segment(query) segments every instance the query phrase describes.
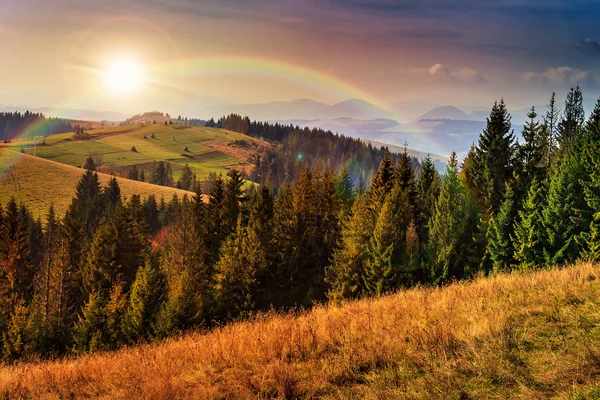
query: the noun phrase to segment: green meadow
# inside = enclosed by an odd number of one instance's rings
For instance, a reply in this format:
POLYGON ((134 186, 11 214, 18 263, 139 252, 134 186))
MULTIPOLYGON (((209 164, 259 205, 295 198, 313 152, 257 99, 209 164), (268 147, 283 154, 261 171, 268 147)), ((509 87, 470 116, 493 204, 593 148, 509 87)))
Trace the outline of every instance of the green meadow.
POLYGON ((141 124, 94 130, 86 132, 88 138, 76 140, 74 132, 50 136, 45 139, 45 145, 39 137, 35 146, 31 141, 17 141, 4 146, 50 160, 73 166, 82 166, 88 156, 92 156, 100 166, 100 171, 126 177, 131 167, 135 165, 139 170, 143 169, 148 180, 155 162, 168 161, 171 165, 174 181, 178 179, 185 164, 189 165, 199 180, 204 180, 211 172, 224 174, 232 167, 243 168, 248 165, 249 149, 268 144, 238 133, 217 128, 199 127, 183 125, 141 124))

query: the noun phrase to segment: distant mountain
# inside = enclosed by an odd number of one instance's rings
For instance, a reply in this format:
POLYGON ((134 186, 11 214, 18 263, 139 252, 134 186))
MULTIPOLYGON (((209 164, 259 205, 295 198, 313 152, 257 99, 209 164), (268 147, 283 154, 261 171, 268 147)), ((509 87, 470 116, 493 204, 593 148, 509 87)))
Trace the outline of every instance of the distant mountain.
POLYGON ((452 106, 441 106, 443 107, 438 107, 424 114, 417 119, 421 120, 470 120, 469 116, 464 112, 456 107, 452 106))
POLYGON ((212 117, 216 119, 224 115, 235 113, 245 116, 247 116, 253 120, 275 121, 280 120, 304 120, 327 119, 345 118, 366 119, 389 118, 390 112, 368 102, 357 99, 351 99, 331 105, 314 101, 309 99, 300 99, 288 102, 284 101, 264 103, 248 104, 231 104, 225 105, 207 106, 198 110, 199 115, 193 116, 207 119, 212 117))

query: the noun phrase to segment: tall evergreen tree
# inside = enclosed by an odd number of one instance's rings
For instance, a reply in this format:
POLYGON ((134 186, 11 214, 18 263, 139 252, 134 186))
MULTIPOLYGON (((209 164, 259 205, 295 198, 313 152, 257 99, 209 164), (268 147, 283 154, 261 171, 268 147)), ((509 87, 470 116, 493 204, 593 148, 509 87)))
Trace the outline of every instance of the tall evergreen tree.
POLYGON ((572 86, 567 95, 565 102, 565 108, 562 119, 558 125, 557 137, 556 138, 560 154, 567 154, 570 147, 580 134, 585 120, 585 114, 583 106, 583 96, 580 87, 577 85, 574 89, 572 86))
POLYGON ((131 343, 144 339, 148 339, 153 335, 156 328, 156 319, 159 313, 163 303, 166 289, 166 283, 159 268, 151 262, 147 262, 144 266, 138 269, 135 280, 132 286, 122 328, 126 338, 131 343))
POLYGON ((503 99, 499 102, 495 102, 487 121, 486 126, 479 138, 479 142, 475 152, 473 173, 475 171, 474 182, 480 197, 491 213, 495 213, 499 208, 503 198, 506 182, 512 177, 513 169, 513 161, 515 149, 515 138, 511 128, 511 117, 507 110, 503 99))
POLYGON ((453 278, 463 278, 467 256, 467 252, 462 246, 461 240, 465 232, 468 215, 464 190, 458 177, 458 171, 456 154, 453 153, 447 167, 440 193, 430 224, 430 236, 429 249, 433 256, 431 275, 433 282, 438 284, 453 278))
POLYGON ((515 225, 514 234, 511 238, 513 242, 515 251, 514 258, 517 262, 520 269, 532 269, 543 265, 545 258, 544 250, 545 248, 545 241, 543 225, 543 214, 545 194, 542 186, 535 177, 529 190, 523 209, 519 211, 519 216, 515 225))
POLYGON ((487 233, 487 251, 489 255, 493 271, 498 272, 502 272, 509 271, 514 262, 513 256, 514 254, 514 247, 510 236, 513 231, 514 222, 518 214, 518 209, 515 203, 515 194, 512 185, 508 185, 504 200, 498 212, 490 220, 489 227, 487 233))
POLYGON ((363 276, 365 289, 367 294, 378 296, 390 291, 396 287, 397 271, 392 259, 397 231, 391 198, 388 194, 381 209, 370 241, 366 253, 365 270, 363 276))

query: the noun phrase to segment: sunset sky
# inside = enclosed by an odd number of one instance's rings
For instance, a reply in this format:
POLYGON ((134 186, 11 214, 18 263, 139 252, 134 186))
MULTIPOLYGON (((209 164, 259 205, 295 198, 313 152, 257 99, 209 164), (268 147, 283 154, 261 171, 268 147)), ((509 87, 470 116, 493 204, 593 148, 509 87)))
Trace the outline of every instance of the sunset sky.
POLYGON ((222 102, 249 103, 309 98, 328 103, 357 97, 408 115, 417 115, 434 106, 452 104, 468 110, 489 108, 494 99, 504 96, 511 109, 546 103, 553 89, 561 96, 571 84, 581 83, 586 98, 597 98, 600 79, 600 3, 580 0, 417 1, 307 0, 1 0, 0 5, 0 105, 24 105, 34 107, 64 107, 133 112, 155 109, 192 115, 198 107, 222 102))

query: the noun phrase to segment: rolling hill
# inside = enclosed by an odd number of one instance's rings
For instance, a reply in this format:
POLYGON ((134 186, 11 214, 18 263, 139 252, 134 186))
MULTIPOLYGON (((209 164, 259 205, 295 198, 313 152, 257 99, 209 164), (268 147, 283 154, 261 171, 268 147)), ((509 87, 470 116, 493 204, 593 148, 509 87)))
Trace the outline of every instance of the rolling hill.
MULTIPOLYGON (((22 202, 29 207, 35 217, 43 218, 50 205, 54 205, 56 212, 60 215, 64 214, 75 192, 76 186, 84 171, 82 169, 56 162, 12 151, 0 147, 0 203, 4 205, 13 197, 20 203, 22 202)), ((162 196, 168 201, 175 193, 180 197, 189 192, 185 191, 122 178, 117 178, 123 195, 129 197, 136 194, 146 197, 153 193, 159 200, 162 196)), ((104 185, 112 178, 110 175, 99 173, 100 182, 104 185)))
POLYGON ((250 321, 232 324, 208 333, 197 333, 178 339, 74 359, 22 364, 3 368, 0 373, 0 393, 3 398, 144 398, 161 399, 184 398, 305 398, 352 399, 375 398, 439 399, 512 398, 535 399, 558 398, 586 399, 598 398, 600 371, 600 265, 582 264, 562 269, 494 276, 450 285, 443 288, 418 288, 379 298, 317 306, 311 311, 298 314, 269 314, 259 316, 250 321))
POLYGON ((177 181, 185 164, 189 165, 199 180, 204 180, 210 172, 225 173, 232 167, 243 169, 249 167, 248 160, 249 156, 264 147, 271 146, 267 143, 235 132, 214 128, 188 126, 184 125, 144 124, 135 124, 88 131, 80 141, 73 132, 46 137, 44 144, 33 145, 30 141, 19 141, 5 145, 15 150, 23 149, 26 153, 73 166, 80 166, 84 164, 87 157, 91 155, 99 166, 99 171, 127 177, 128 171, 135 165, 138 170, 145 170, 147 177, 154 167, 154 162, 167 161, 171 164, 174 180, 177 181))

